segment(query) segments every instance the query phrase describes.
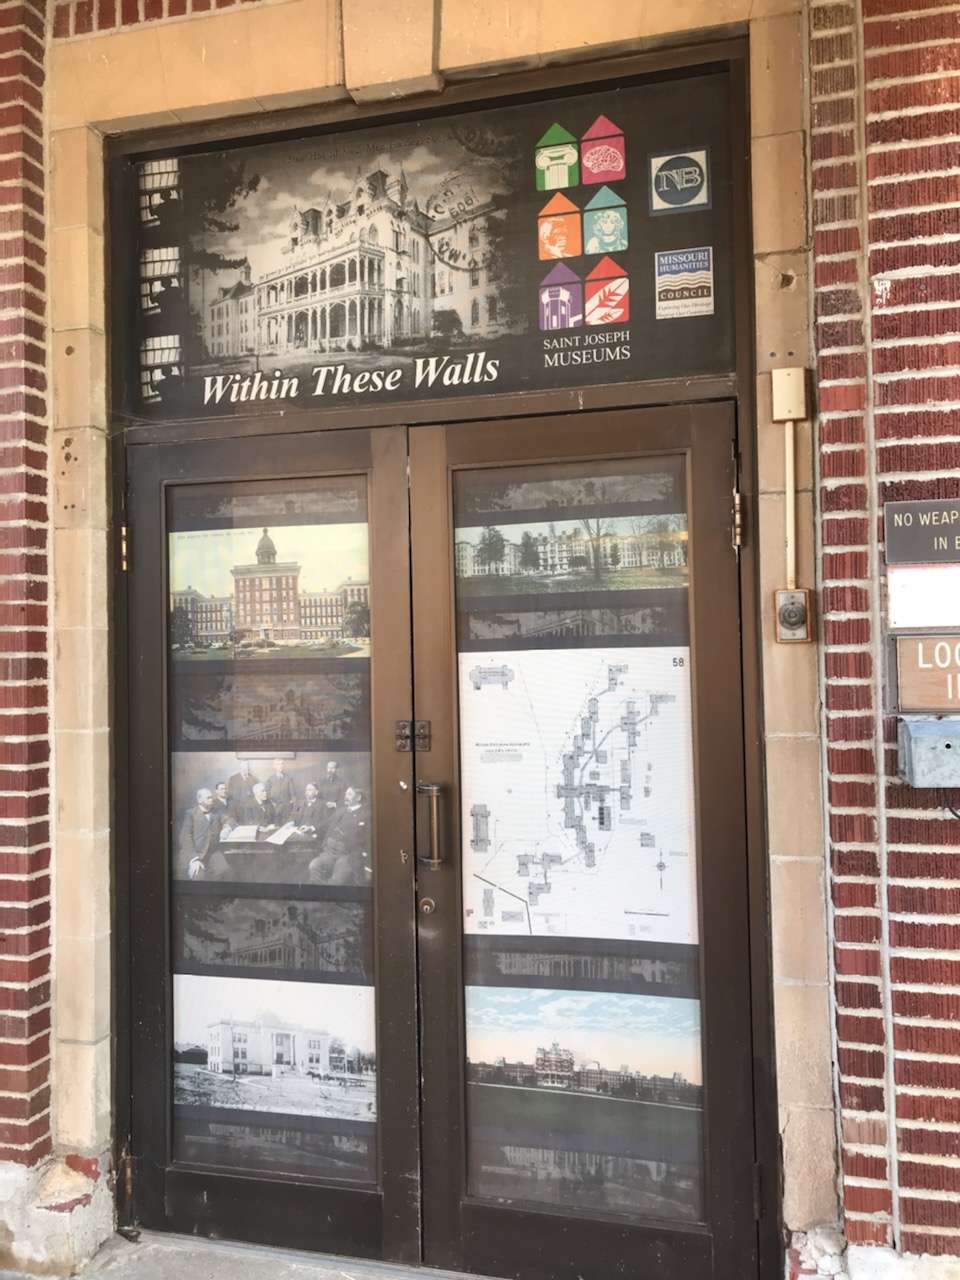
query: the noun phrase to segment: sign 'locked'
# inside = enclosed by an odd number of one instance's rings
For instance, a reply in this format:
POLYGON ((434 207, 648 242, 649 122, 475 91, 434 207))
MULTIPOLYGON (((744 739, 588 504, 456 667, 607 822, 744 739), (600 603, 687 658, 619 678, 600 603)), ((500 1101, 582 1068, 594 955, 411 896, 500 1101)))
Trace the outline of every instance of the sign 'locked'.
POLYGON ((957 712, 960 708, 960 636, 955 635, 902 636, 897 639, 897 647, 900 711, 957 712))

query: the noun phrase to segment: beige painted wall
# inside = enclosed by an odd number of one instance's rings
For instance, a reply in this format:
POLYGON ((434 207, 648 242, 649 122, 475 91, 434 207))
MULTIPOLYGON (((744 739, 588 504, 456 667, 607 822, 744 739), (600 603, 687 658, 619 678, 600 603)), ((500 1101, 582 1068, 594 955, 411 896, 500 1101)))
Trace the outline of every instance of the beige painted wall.
MULTIPOLYGON (((107 499, 102 175, 102 134, 344 99, 366 101, 440 89, 445 80, 494 75, 506 69, 643 49, 720 28, 750 31, 755 278, 756 282, 761 561, 775 997, 786 1222, 794 1230, 837 1218, 820 756, 820 710, 815 647, 772 645, 772 588, 782 584, 783 460, 781 430, 768 423, 771 367, 810 362, 803 0, 624 0, 618 5, 559 5, 536 0, 341 0, 287 0, 256 7, 53 44, 49 62, 52 187, 51 220, 54 435, 56 655, 56 898, 58 951, 71 959, 56 966, 56 1120, 58 1141, 73 1149, 101 1151, 110 1132, 109 909, 110 720, 107 665, 109 504, 107 499)), ((798 449, 801 584, 813 586, 812 456, 809 427, 803 427, 798 449)))

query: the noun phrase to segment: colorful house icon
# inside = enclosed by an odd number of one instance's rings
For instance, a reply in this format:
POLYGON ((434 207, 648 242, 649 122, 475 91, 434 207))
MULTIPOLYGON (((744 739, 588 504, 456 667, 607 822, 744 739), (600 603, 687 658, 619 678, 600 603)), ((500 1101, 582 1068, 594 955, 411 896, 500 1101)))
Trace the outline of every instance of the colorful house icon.
POLYGON ((586 205, 583 214, 583 228, 584 252, 588 254, 613 253, 625 251, 628 246, 627 209, 624 200, 608 186, 603 186, 586 205))
POLYGON ((583 286, 579 278, 563 263, 558 263, 542 281, 539 290, 539 326, 542 331, 548 331, 578 327, 583 323, 583 286))
POLYGON ((536 187, 537 191, 550 191, 574 186, 579 183, 579 152, 576 138, 565 128, 555 123, 537 141, 535 153, 536 187))
POLYGON ((579 256, 582 252, 581 215, 579 209, 564 195, 557 193, 541 210, 538 217, 538 237, 539 259, 548 260, 579 256))
POLYGON ((585 294, 585 321, 587 325, 619 324, 629 320, 629 280, 624 270, 611 257, 604 257, 586 277, 585 294))
POLYGON ((582 136, 581 151, 582 181, 586 184, 596 184, 624 180, 626 173, 625 143, 623 132, 604 115, 600 115, 582 136))

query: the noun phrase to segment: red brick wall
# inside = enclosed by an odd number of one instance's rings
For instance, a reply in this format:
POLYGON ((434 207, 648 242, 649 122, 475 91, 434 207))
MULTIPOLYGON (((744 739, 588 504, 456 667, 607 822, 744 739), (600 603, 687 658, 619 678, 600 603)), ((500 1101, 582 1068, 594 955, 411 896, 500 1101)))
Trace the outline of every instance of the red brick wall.
POLYGON ((0 4, 0 374, 0 996, 0 1159, 31 1164, 49 1152, 50 904, 47 646, 47 408, 46 404, 44 170, 42 104, 45 40, 44 5, 27 0, 0 4))
POLYGON ((53 7, 53 38, 59 39, 110 31, 148 22, 199 15, 256 1, 254 0, 59 0, 53 7))
POLYGON ((896 781, 895 725, 889 689, 889 642, 884 629, 882 506, 887 499, 960 495, 960 5, 934 0, 812 0, 810 19, 813 205, 819 398, 819 488, 837 1037, 845 1226, 850 1243, 893 1244, 904 1252, 960 1254, 960 923, 960 824, 942 805, 960 806, 960 794, 914 792, 896 781))

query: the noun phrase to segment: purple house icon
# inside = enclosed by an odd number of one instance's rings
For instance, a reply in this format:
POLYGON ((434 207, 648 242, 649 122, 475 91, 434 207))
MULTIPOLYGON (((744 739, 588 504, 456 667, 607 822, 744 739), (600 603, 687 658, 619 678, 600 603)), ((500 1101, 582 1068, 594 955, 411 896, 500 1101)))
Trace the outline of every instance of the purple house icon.
POLYGON ((575 273, 563 263, 559 263, 542 279, 539 291, 539 325, 541 332, 578 327, 583 324, 583 285, 575 273))

